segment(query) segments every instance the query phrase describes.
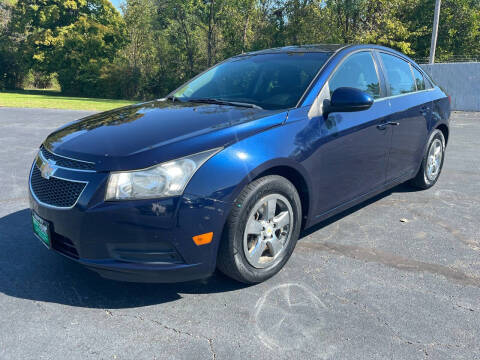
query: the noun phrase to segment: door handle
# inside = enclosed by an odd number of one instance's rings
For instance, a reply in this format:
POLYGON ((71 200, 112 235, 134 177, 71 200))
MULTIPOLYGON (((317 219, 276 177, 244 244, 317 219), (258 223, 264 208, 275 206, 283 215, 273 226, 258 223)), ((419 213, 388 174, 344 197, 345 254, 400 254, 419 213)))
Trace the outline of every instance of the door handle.
POLYGON ((378 125, 377 124, 377 129, 381 130, 385 130, 387 127, 388 126, 398 126, 401 124, 398 122, 384 122, 386 123, 382 123, 378 125))

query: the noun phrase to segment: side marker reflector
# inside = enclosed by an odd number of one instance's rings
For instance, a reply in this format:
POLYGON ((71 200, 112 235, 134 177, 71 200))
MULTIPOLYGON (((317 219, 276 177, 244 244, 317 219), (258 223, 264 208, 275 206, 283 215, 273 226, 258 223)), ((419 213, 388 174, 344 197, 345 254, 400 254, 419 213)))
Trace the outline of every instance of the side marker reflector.
POLYGON ((205 245, 211 243, 211 242, 213 238, 213 232, 208 232, 210 233, 207 233, 195 236, 193 238, 194 243, 198 246, 205 245))

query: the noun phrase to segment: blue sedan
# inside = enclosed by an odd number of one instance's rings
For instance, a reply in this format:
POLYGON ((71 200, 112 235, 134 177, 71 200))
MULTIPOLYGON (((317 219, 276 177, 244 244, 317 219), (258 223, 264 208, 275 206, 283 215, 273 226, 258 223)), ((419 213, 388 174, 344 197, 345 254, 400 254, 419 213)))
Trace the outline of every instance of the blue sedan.
POLYGON ((441 172, 449 133, 450 99, 415 62, 399 52, 375 45, 336 46, 332 44, 271 49, 235 56, 202 73, 164 98, 94 115, 66 125, 49 135, 40 148, 30 172, 29 185, 34 234, 49 248, 74 260, 110 279, 139 282, 178 282, 206 277, 218 269, 236 280, 247 283, 262 282, 277 273, 290 258, 302 230, 403 182, 426 190, 435 184, 441 172))

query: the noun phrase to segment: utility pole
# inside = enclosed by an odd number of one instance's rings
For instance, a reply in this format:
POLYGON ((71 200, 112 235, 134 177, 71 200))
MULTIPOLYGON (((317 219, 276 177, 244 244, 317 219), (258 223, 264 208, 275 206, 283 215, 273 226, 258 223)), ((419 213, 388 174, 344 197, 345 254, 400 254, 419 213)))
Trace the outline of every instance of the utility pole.
POLYGON ((434 65, 435 60, 435 56, 436 48, 438 33, 439 20, 440 14, 441 0, 436 0, 433 27, 431 43, 430 55, 430 59, 429 63, 434 65))

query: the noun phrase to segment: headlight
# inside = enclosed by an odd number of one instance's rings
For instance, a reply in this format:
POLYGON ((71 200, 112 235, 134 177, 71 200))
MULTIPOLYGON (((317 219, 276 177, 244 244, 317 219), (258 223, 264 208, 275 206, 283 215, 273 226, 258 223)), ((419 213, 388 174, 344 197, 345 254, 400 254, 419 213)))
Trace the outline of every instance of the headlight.
POLYGON ((222 149, 214 149, 186 157, 160 164, 146 169, 126 172, 117 172, 111 173, 109 178, 106 195, 106 200, 130 200, 141 199, 160 198, 181 195, 189 181, 197 170, 211 157, 222 149))

